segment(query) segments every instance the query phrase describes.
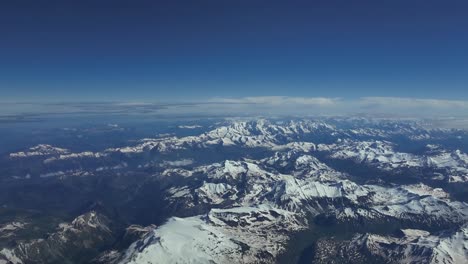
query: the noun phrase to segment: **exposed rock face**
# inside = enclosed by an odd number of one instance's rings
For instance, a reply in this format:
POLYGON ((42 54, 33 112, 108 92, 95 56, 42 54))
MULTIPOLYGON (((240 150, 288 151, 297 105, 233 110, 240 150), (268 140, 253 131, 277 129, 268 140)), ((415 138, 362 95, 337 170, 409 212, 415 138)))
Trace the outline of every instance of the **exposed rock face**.
POLYGON ((99 247, 108 243, 114 239, 112 231, 109 228, 109 219, 94 211, 76 217, 72 222, 66 223, 61 223, 57 228, 55 232, 50 234, 45 239, 37 239, 22 242, 10 249, 4 249, 0 251, 0 259, 8 263, 18 264, 25 263, 54 263, 58 262, 67 263, 71 263, 83 256, 89 254, 94 254, 99 247))

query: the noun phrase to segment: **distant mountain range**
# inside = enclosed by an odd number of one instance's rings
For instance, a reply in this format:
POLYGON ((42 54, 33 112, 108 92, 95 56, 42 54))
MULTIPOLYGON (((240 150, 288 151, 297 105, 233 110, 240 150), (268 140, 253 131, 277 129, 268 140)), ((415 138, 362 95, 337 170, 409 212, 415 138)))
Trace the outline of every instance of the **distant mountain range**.
POLYGON ((119 147, 110 147, 97 151, 75 151, 71 148, 42 144, 7 154, 0 160, 0 206, 0 264, 41 263, 446 263, 461 264, 468 260, 468 134, 465 130, 431 128, 422 121, 406 121, 359 118, 323 118, 319 119, 267 119, 227 120, 200 125, 180 123, 176 129, 198 129, 200 134, 184 136, 174 134, 140 139, 119 147))

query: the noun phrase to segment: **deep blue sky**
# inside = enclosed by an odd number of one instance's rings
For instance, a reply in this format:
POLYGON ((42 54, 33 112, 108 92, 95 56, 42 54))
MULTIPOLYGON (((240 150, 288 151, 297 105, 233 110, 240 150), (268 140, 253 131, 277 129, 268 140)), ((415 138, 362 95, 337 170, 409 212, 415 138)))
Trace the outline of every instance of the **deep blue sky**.
POLYGON ((159 100, 200 99, 214 97, 264 96, 271 95, 357 98, 363 96, 386 96, 455 99, 468 99, 468 1, 421 1, 417 0, 367 1, 254 1, 195 1, 79 0, 37 1, 5 0, 0 2, 0 100, 16 101, 93 100, 159 100))

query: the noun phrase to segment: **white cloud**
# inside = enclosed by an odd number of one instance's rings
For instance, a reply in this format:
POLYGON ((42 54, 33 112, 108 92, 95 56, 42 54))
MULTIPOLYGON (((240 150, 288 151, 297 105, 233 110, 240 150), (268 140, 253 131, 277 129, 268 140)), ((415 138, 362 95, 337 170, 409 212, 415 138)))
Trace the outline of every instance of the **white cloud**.
POLYGON ((313 97, 300 97, 278 96, 258 96, 256 97, 228 98, 214 98, 208 101, 213 102, 225 103, 238 104, 258 104, 279 106, 284 105, 291 105, 298 104, 303 105, 326 106, 331 106, 335 105, 340 102, 339 98, 313 97))
POLYGON ((384 116, 405 117, 423 117, 427 118, 440 117, 468 116, 468 101, 464 100, 427 99, 421 98, 395 97, 363 97, 355 99, 349 99, 322 97, 300 97, 278 96, 260 96, 256 97, 226 98, 213 98, 207 101, 216 105, 204 108, 208 113, 210 109, 215 109, 215 113, 222 111, 229 113, 247 113, 272 114, 325 115, 337 115, 360 114, 384 116), (218 108, 221 104, 222 109, 218 108))
POLYGON ((365 113, 370 115, 381 114, 393 115, 403 117, 435 118, 460 117, 466 118, 468 115, 468 101, 462 100, 427 99, 415 98, 393 97, 363 97, 358 100, 352 108, 357 109, 361 113, 365 113))
POLYGON ((458 100, 450 100, 428 99, 413 98, 395 97, 362 97, 359 102, 361 105, 376 106, 394 108, 395 110, 402 107, 405 108, 425 108, 450 109, 454 110, 459 109, 468 109, 468 101, 458 100))

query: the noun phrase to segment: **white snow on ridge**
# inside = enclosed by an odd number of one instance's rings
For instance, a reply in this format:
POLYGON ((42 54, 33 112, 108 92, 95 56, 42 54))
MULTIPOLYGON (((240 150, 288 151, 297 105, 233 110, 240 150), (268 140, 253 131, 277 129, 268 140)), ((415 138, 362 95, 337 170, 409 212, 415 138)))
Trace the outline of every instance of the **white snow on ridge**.
POLYGON ((145 139, 140 141, 141 143, 135 146, 107 149, 106 152, 119 152, 128 154, 139 153, 149 150, 164 152, 179 150, 189 147, 194 148, 204 148, 212 146, 224 146, 259 147, 274 148, 278 150, 289 149, 301 150, 306 152, 315 150, 315 144, 307 142, 291 142, 284 144, 279 142, 278 138, 298 135, 312 133, 319 130, 327 130, 331 131, 336 128, 322 122, 310 121, 291 122, 283 124, 273 124, 266 120, 259 120, 255 122, 251 121, 242 121, 234 122, 228 125, 217 127, 212 130, 196 136, 176 137, 171 137, 152 139, 145 139))
POLYGON ((6 223, 2 225, 0 225, 0 238, 6 238, 14 236, 15 232, 16 232, 19 230, 24 229, 27 224, 27 223, 17 221, 13 221, 13 222, 6 223))
POLYGON ((403 185, 402 188, 409 191, 410 192, 420 195, 420 196, 425 195, 430 195, 440 199, 447 199, 451 196, 449 194, 445 192, 442 188, 433 188, 421 183, 418 184, 408 185, 403 185))
POLYGON ((237 193, 237 190, 235 188, 228 184, 222 183, 210 183, 204 182, 202 186, 196 191, 200 198, 205 200, 204 201, 205 203, 210 204, 219 204, 225 201, 226 199, 227 201, 226 196, 230 195, 234 195, 231 199, 236 199, 235 193, 237 193))
POLYGON ((316 151, 316 146, 314 143, 308 142, 293 142, 282 145, 277 145, 273 147, 272 146, 272 150, 277 151, 288 150, 292 150, 306 152, 316 151))
MULTIPOLYGON (((283 251, 288 238, 284 235, 284 231, 300 230, 305 227, 293 220, 294 214, 262 205, 258 207, 243 207, 228 209, 214 209, 206 216, 197 216, 185 218, 172 218, 165 224, 156 229, 143 239, 132 244, 125 254, 124 259, 119 263, 252 263, 258 260, 257 255, 262 253, 266 256, 271 255, 270 263, 274 261, 273 257, 283 251)), ((268 257, 263 260, 268 261, 268 257)))
POLYGON ((352 242, 352 246, 356 247, 360 247, 364 246, 372 255, 380 256, 393 261, 392 263, 426 263, 435 264, 439 263, 450 264, 458 264, 465 263, 468 258, 468 228, 465 226, 454 232, 437 236, 423 230, 407 229, 402 230, 404 236, 400 238, 370 234, 363 235, 355 237, 352 242))
MULTIPOLYGON (((465 226, 450 236, 446 237, 443 236, 439 238, 438 243, 435 247, 432 254, 431 263, 454 263, 452 264, 465 263, 468 259, 468 226, 465 226)), ((424 241, 421 241, 423 245, 427 240, 429 244, 431 240, 437 240, 437 238, 433 238, 433 239, 428 238, 424 241)))
POLYGON ((6 259, 0 258, 0 264, 23 264, 23 261, 15 255, 15 254, 12 250, 5 248, 4 248, 0 250, 0 256, 5 258, 6 259))
POLYGON ((70 151, 66 149, 62 148, 54 147, 50 145, 46 144, 40 144, 38 145, 29 149, 30 150, 20 152, 12 153, 9 154, 10 158, 24 158, 29 157, 44 156, 57 155, 64 154, 68 154, 70 151))
POLYGON ((77 153, 61 154, 56 157, 51 157, 44 160, 43 163, 46 163, 44 164, 55 162, 61 160, 66 160, 84 158, 99 158, 104 157, 107 155, 105 153, 95 152, 86 151, 86 152, 77 153))
POLYGON ((412 167, 421 166, 421 159, 414 155, 406 153, 394 152, 392 143, 385 141, 354 141, 344 140, 339 143, 328 145, 321 144, 317 147, 319 151, 331 152, 330 157, 337 159, 352 159, 359 163, 371 163, 380 168, 391 169, 399 167, 412 167))
POLYGON ((320 144, 316 147, 318 151, 329 153, 329 157, 336 159, 353 160, 357 163, 363 163, 383 170, 390 171, 401 168, 429 168, 445 170, 449 175, 441 176, 450 182, 463 182, 467 180, 468 170, 468 155, 457 150, 451 152, 443 150, 429 152, 425 155, 417 155, 408 153, 404 153, 395 151, 393 143, 385 141, 360 141, 342 140, 336 143, 327 145, 325 144, 320 144))
POLYGON ((252 161, 261 164, 266 165, 273 168, 287 171, 286 173, 290 174, 298 178, 311 178, 322 181, 331 181, 341 179, 345 179, 346 177, 343 173, 336 171, 320 161, 315 157, 310 155, 304 154, 294 151, 290 151, 286 152, 277 152, 271 157, 266 158, 259 161, 252 161))
POLYGON ((264 170, 256 164, 249 162, 245 161, 241 161, 225 160, 224 162, 207 165, 198 167, 193 170, 194 173, 202 174, 206 175, 209 179, 224 179, 239 180, 244 174, 248 178, 265 178, 274 177, 274 174, 264 170))
POLYGON ((230 240, 218 228, 206 225, 200 217, 191 217, 189 218, 172 218, 165 224, 137 243, 133 243, 127 251, 124 260, 119 263, 186 263, 201 264, 213 262, 214 263, 226 263, 230 261, 231 256, 240 256, 241 247, 230 240))
POLYGON ((85 177, 94 175, 92 172, 79 170, 71 170, 63 171, 59 170, 61 171, 56 171, 40 174, 39 176, 40 178, 59 177, 57 178, 64 177, 85 177))
POLYGON ((12 222, 5 224, 1 226, 0 227, 0 233, 2 232, 9 231, 7 232, 13 231, 24 228, 26 224, 22 222, 12 222))

